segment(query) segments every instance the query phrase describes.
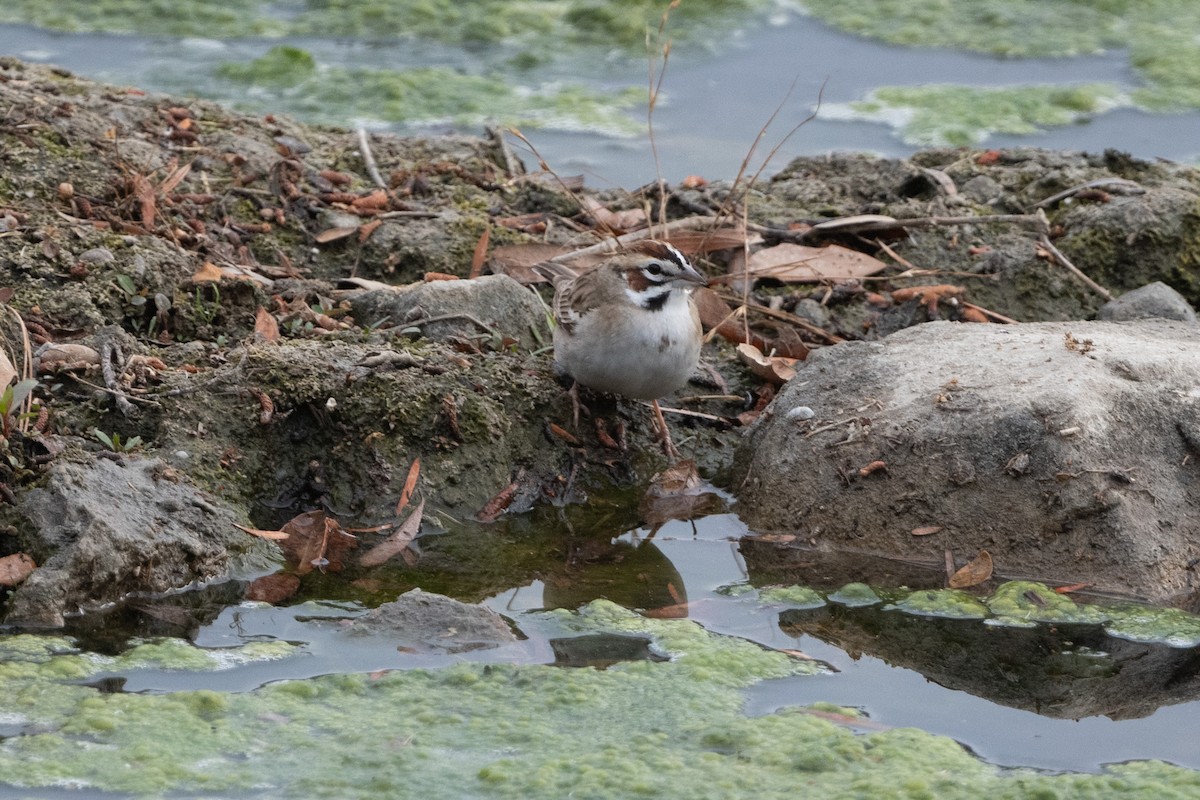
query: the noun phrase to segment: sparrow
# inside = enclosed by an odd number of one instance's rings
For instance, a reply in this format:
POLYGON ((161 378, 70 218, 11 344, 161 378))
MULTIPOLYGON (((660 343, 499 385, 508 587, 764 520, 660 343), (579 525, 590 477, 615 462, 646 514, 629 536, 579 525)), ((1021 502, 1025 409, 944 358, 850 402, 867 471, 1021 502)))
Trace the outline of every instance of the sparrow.
POLYGON ((680 251, 664 241, 642 240, 580 274, 554 262, 538 265, 537 271, 554 283, 553 315, 557 323, 553 332, 554 358, 559 369, 584 386, 598 392, 651 401, 665 451, 670 459, 678 457, 657 400, 683 386, 696 368, 702 341, 702 326, 690 289, 707 282, 680 251))

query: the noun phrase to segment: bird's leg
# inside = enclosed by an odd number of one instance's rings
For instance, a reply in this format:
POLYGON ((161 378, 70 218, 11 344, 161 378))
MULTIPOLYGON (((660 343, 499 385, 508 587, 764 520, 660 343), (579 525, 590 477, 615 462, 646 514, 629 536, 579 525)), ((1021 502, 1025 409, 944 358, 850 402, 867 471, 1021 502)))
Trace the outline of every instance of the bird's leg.
POLYGON ((680 457, 680 453, 675 447, 671 439, 668 427, 657 400, 653 400, 652 405, 656 423, 665 454, 670 461, 677 461, 680 457))
POLYGON ((578 430, 580 413, 581 409, 588 412, 589 417, 591 412, 581 403, 579 396, 579 383, 576 381, 572 381, 571 388, 564 393, 571 399, 573 414, 573 429, 578 430))

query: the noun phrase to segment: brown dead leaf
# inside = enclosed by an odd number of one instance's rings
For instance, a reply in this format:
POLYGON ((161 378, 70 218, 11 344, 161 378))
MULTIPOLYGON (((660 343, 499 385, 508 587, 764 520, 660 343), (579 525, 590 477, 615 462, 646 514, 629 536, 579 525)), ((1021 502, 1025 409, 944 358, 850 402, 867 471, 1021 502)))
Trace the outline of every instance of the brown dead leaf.
POLYGON ((923 527, 919 527, 911 530, 911 535, 916 536, 925 536, 934 534, 939 532, 942 530, 942 526, 927 526, 923 527))
POLYGON ((736 349, 739 360, 745 365, 758 377, 780 386, 795 376, 796 372, 794 366, 799 359, 777 356, 765 356, 758 348, 751 344, 744 343, 738 345, 736 349))
POLYGON ((810 351, 792 327, 780 327, 778 339, 772 340, 754 330, 747 330, 740 313, 735 313, 734 309, 715 291, 706 287, 697 287, 692 293, 705 330, 714 331, 728 342, 735 344, 748 343, 761 351, 796 359, 805 359, 810 351))
POLYGON ((192 163, 187 163, 174 170, 162 183, 159 187, 159 192, 165 196, 173 192, 192 169, 192 163))
POLYGON ((12 587, 21 584, 38 566, 31 557, 24 553, 19 552, 0 558, 0 586, 12 587))
POLYGON ((319 244, 325 244, 347 238, 356 234, 359 230, 358 226, 348 227, 337 227, 329 228, 317 234, 314 238, 315 242, 319 244))
POLYGON ((979 585, 991 578, 993 571, 993 562, 989 552, 984 550, 974 559, 958 570, 950 577, 949 584, 950 588, 959 589, 968 588, 979 585))
POLYGON ((356 198, 350 205, 354 208, 360 210, 366 209, 377 210, 383 209, 387 207, 389 203, 389 199, 387 194, 383 189, 379 189, 367 195, 356 198))
POLYGON ((153 229, 156 213, 156 203, 154 190, 148 179, 140 174, 134 174, 131 180, 133 193, 140 205, 140 215, 143 226, 148 230, 153 229))
POLYGON ((476 244, 473 254, 468 279, 476 279, 481 273, 482 268, 487 258, 487 251, 490 239, 490 228, 485 228, 476 244))
POLYGON ((512 502, 515 495, 520 486, 524 471, 519 469, 516 478, 488 501, 480 512, 476 514, 475 520, 486 523, 493 522, 500 517, 512 502))
POLYGON ((380 219, 375 219, 362 224, 358 229, 358 240, 360 244, 365 242, 384 221, 380 219))
POLYGON ((578 438, 557 424, 550 422, 548 428, 550 434, 561 440, 566 442, 577 447, 580 443, 578 438))
POLYGON ((263 602, 274 605, 288 599, 294 595, 299 588, 301 581, 299 576, 291 573, 280 572, 258 578, 248 585, 245 592, 245 598, 249 600, 263 602))
POLYGON ((748 273, 753 278, 770 278, 784 282, 813 282, 835 279, 840 280, 855 279, 873 275, 886 268, 886 264, 866 254, 838 245, 829 245, 822 247, 812 247, 790 243, 782 243, 773 247, 763 249, 751 254, 748 263, 748 273))
POLYGON ((223 275, 222 271, 214 263, 206 261, 199 270, 192 275, 191 279, 193 283, 218 282, 222 279, 223 275))
POLYGON ((752 246, 761 243, 762 237, 757 234, 747 234, 741 227, 727 227, 708 230, 687 230, 683 229, 670 232, 666 238, 669 243, 688 256, 704 255, 725 250, 740 249, 748 244, 752 246))
POLYGON ((398 502, 394 513, 398 516, 410 501, 416 486, 417 481, 419 477, 421 466, 421 462, 418 456, 411 464, 398 502))
POLYGON ((495 224, 507 228, 533 234, 545 233, 547 226, 547 220, 552 216, 545 212, 537 212, 511 217, 499 218, 495 220, 495 224))
POLYGON ((908 287, 892 291, 892 299, 899 304, 915 298, 924 305, 931 316, 936 315, 939 301, 954 298, 960 298, 965 295, 967 289, 959 286, 945 284, 939 285, 908 287))
POLYGON ((1090 583, 1084 582, 1053 588, 1055 592, 1061 594, 1069 594, 1083 589, 1091 585, 1090 583))
POLYGON ((284 553, 287 563, 297 575, 304 575, 314 568, 335 572, 343 570, 346 551, 357 548, 357 539, 342 529, 337 521, 319 510, 299 514, 283 526, 283 531, 289 535, 282 540, 280 546, 284 553))
POLYGON ((264 308, 259 306, 256 313, 254 332, 254 339, 265 342, 277 342, 280 338, 280 332, 278 324, 274 316, 264 308))
POLYGON ((424 504, 423 500, 418 502, 408 517, 395 531, 390 537, 362 555, 359 561, 360 565, 367 567, 377 566, 384 563, 396 555, 407 549, 419 532, 422 519, 424 504))
POLYGON ((613 212, 593 198, 586 196, 581 201, 584 209, 592 218, 598 226, 612 232, 621 233, 646 227, 646 215, 644 209, 638 208, 613 212))

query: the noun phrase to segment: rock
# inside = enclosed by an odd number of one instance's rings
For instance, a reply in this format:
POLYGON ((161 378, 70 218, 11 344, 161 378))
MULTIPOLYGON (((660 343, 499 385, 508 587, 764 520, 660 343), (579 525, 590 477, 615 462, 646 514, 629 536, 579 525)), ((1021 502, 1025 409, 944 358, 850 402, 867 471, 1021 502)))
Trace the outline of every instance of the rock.
POLYGON ((1196 269, 1200 256, 1200 188, 1193 184, 1186 187, 1167 186, 1150 188, 1141 194, 1113 197, 1109 203, 1079 203, 1058 220, 1066 231, 1057 244, 1064 254, 1100 284, 1114 291, 1133 289, 1159 279, 1176 288, 1192 303, 1200 302, 1200 273, 1196 269))
POLYGON ((26 545, 41 565, 14 593, 4 623, 25 626, 62 627, 65 616, 85 608, 114 603, 133 593, 161 594, 200 582, 224 579, 249 566, 248 556, 266 565, 269 548, 232 527, 241 520, 231 511, 204 497, 160 460, 132 460, 124 467, 104 458, 87 464, 60 462, 52 468, 46 487, 32 490, 22 499, 18 510, 31 522, 26 545))
POLYGON ((847 343, 817 351, 750 430, 737 450, 732 486, 740 486, 739 513, 756 531, 797 533, 799 544, 939 562, 948 548, 960 564, 987 549, 999 574, 1092 584, 1095 588, 1158 600, 1192 596, 1200 589, 1200 577, 1188 565, 1200 556, 1200 508, 1194 500, 1200 473, 1200 330, 1176 321, 1148 320, 1129 323, 1043 323, 1008 326, 935 322, 898 332, 881 343, 847 343), (812 420, 788 413, 801 405, 817 411, 812 420), (940 527, 933 535, 913 536, 913 529, 940 527))
POLYGON ((414 589, 398 597, 396 601, 382 605, 354 621, 348 630, 355 634, 398 638, 404 646, 422 652, 447 652, 454 653, 494 647, 519 639, 500 615, 486 607, 466 604, 445 596, 414 589))
POLYGON ((469 280, 432 281, 394 289, 367 291, 350 299, 356 319, 368 323, 387 317, 389 322, 400 327, 418 324, 422 319, 439 318, 434 322, 421 325, 421 331, 428 339, 443 340, 450 337, 471 337, 491 334, 478 323, 501 335, 518 339, 526 349, 537 346, 531 330, 546 323, 546 312, 531 291, 505 275, 491 275, 469 280))
POLYGON ((1129 292, 1107 303, 1099 309, 1098 315, 1101 320, 1112 321, 1124 321, 1149 318, 1158 318, 1178 320, 1193 324, 1197 323, 1196 313, 1183 296, 1159 280, 1129 292))

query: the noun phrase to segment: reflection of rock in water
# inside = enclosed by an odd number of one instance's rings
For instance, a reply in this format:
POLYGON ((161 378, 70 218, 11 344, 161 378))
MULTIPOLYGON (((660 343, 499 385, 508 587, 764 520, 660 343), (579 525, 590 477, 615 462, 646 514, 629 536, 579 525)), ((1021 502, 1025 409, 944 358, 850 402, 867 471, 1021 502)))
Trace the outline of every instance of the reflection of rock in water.
POLYGON ((576 608, 601 597, 628 608, 651 609, 678 606, 687 602, 686 591, 681 575, 669 559, 649 540, 635 545, 622 541, 615 542, 590 538, 572 541, 566 565, 544 577, 543 605, 548 608, 576 608))
POLYGON ((569 667, 591 667, 603 669, 620 662, 640 660, 655 661, 667 661, 666 657, 651 651, 652 641, 646 637, 608 633, 598 633, 574 637, 553 639, 549 641, 555 656, 555 665, 569 667))
POLYGON ((1101 715, 1117 720, 1150 716, 1159 707, 1200 698, 1200 648, 1182 649, 1134 643, 1109 637, 1097 626, 1039 626, 1031 630, 988 626, 977 620, 951 620, 912 616, 875 607, 853 609, 829 605, 816 611, 784 611, 780 616, 779 627, 790 636, 808 634, 846 650, 854 657, 867 653, 894 666, 912 669, 946 688, 961 690, 1003 705, 1035 712, 1047 717, 1073 719, 1101 715))

